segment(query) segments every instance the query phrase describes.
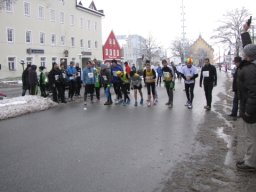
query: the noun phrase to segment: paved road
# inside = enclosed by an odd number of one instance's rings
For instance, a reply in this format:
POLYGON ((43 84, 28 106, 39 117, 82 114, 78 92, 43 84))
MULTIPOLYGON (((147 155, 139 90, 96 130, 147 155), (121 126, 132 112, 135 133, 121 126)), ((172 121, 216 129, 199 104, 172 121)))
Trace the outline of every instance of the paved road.
MULTIPOLYGON (((89 105, 85 111, 82 103, 71 103, 59 106, 50 110, 31 114, 12 119, 0 121, 0 192, 7 192, 27 191, 40 192, 141 192, 162 191, 164 181, 168 180, 176 163, 183 159, 196 148, 195 139, 198 124, 202 121, 207 113, 203 108, 205 101, 202 89, 196 86, 195 91, 194 108, 190 110, 183 106, 186 100, 182 82, 177 82, 174 98, 175 103, 173 109, 169 109, 163 104, 167 101, 164 87, 157 88, 160 100, 157 106, 149 108, 145 106, 112 106, 108 107, 101 105, 104 103, 89 105)), ((219 74, 219 85, 214 91, 214 95, 223 90, 220 81, 224 81, 226 76, 219 74)))

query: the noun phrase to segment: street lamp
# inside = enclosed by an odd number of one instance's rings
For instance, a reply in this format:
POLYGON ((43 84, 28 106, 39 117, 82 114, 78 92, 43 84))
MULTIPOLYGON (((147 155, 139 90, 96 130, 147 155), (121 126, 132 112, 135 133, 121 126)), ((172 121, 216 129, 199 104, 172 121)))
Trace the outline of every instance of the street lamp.
POLYGON ((24 72, 24 64, 25 64, 24 60, 20 60, 20 63, 22 66, 24 72))

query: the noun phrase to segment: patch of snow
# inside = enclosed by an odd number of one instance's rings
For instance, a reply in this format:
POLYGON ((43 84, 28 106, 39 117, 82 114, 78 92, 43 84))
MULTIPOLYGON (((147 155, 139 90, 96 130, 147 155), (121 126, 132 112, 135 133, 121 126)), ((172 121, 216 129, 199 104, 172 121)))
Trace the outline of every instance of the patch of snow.
POLYGON ((49 98, 44 98, 40 96, 37 96, 27 95, 22 97, 23 96, 12 98, 11 98, 0 100, 0 120, 6 119, 18 116, 29 113, 33 113, 32 112, 45 110, 51 107, 53 107, 57 105, 58 104, 54 102, 49 98))

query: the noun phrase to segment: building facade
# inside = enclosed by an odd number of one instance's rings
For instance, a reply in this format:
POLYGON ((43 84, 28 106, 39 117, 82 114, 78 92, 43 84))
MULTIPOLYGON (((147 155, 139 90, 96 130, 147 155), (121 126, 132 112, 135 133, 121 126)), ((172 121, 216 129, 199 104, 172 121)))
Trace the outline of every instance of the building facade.
POLYGON ((113 31, 111 31, 104 45, 103 46, 103 57, 104 63, 109 63, 114 59, 120 62, 122 61, 122 57, 121 52, 122 52, 121 48, 113 31))
POLYGON ((137 68, 142 68, 142 61, 146 53, 146 39, 139 35, 133 34, 135 35, 121 35, 117 36, 119 43, 122 42, 123 58, 124 61, 126 61, 132 65, 134 63, 137 68))
POLYGON ((193 59, 194 64, 196 65, 203 66, 204 64, 204 60, 205 58, 209 58, 211 63, 213 64, 214 60, 214 49, 203 39, 201 35, 199 35, 198 39, 191 45, 190 50, 190 55, 193 59))
POLYGON ((90 59, 102 59, 102 29, 101 20, 104 15, 102 10, 97 10, 94 1, 87 6, 85 6, 75 0, 28 0, 24 1, 20 0, 14 2, 7 0, 4 7, 0 11, 0 61, 1 67, 0 74, 0 78, 15 77, 21 76, 25 64, 34 64, 38 66, 45 66, 48 71, 52 68, 52 62, 63 63, 67 65, 71 61, 77 62, 83 65, 90 59))

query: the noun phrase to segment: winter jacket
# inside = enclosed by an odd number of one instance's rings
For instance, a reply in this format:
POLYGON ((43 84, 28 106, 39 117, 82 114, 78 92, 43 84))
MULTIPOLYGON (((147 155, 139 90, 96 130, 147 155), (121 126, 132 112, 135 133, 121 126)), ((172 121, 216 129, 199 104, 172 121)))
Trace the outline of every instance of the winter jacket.
POLYGON ((37 66, 33 65, 32 64, 31 69, 29 72, 28 76, 29 84, 30 86, 34 86, 38 84, 38 80, 37 76, 36 67, 37 66))
POLYGON ((120 78, 117 77, 116 72, 119 71, 123 71, 123 69, 121 65, 117 64, 115 67, 111 67, 112 82, 113 83, 121 83, 121 82, 120 78))
POLYGON ((29 73, 29 69, 27 68, 23 71, 22 76, 22 81, 23 89, 29 89, 29 78, 28 80, 29 73))
POLYGON ((73 67, 69 66, 67 70, 67 74, 69 82, 71 80, 75 80, 75 75, 76 77, 77 71, 75 67, 73 67))
POLYGON ((206 65, 205 64, 202 68, 200 78, 200 86, 202 86, 202 80, 204 84, 212 84, 216 86, 217 84, 217 74, 215 66, 214 66, 210 64, 206 65))
POLYGON ((253 60, 255 61, 249 63, 242 67, 242 68, 239 72, 238 81, 239 79, 239 84, 240 102, 240 112, 242 117, 245 122, 250 123, 256 123, 256 60, 253 60), (246 116, 245 114, 246 113, 250 116, 246 116))
POLYGON ((102 69, 101 72, 100 76, 101 78, 101 82, 104 87, 105 87, 111 84, 111 73, 108 69, 104 68, 106 69, 102 69))
POLYGON ((95 84, 96 80, 95 76, 96 72, 95 68, 89 67, 91 68, 85 67, 83 70, 83 83, 86 84, 95 84))

